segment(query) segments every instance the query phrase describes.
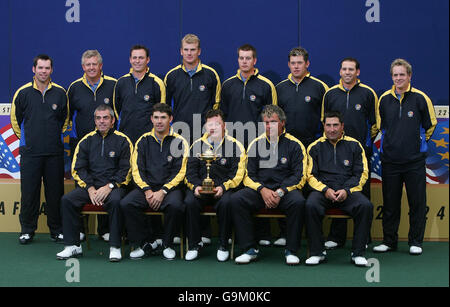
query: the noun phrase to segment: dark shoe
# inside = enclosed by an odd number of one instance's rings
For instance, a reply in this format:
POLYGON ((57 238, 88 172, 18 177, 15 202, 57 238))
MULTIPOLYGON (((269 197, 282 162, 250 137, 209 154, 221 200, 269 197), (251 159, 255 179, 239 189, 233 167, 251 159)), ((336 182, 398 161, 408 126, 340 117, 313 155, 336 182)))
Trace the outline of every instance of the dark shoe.
POLYGON ((53 234, 55 235, 51 235, 51 240, 56 243, 63 243, 63 234, 53 234))

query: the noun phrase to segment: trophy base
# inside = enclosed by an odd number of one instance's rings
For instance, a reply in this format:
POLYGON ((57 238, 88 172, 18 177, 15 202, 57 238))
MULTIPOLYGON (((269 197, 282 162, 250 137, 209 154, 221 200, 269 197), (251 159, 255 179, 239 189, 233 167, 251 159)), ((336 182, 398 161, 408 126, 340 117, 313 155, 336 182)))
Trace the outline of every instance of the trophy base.
POLYGON ((212 190, 207 189, 203 190, 205 189, 200 189, 199 192, 200 194, 211 195, 216 194, 216 192, 212 190))

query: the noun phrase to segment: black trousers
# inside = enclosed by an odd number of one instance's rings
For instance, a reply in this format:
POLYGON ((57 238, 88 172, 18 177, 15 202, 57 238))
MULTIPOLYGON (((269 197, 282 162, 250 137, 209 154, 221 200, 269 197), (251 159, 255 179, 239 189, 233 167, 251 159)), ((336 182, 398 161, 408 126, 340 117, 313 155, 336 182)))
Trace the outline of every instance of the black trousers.
MULTIPOLYGON (((125 220, 125 225, 130 243, 136 246, 141 246, 146 242, 153 242, 156 238, 151 226, 152 220, 147 218, 144 211, 150 207, 145 197, 145 193, 141 189, 137 188, 132 191, 124 198, 122 200, 120 204, 125 220)), ((175 235, 181 224, 184 211, 183 194, 181 190, 175 189, 177 190, 170 191, 165 197, 158 211, 164 212, 164 225, 163 244, 165 247, 169 247, 173 246, 173 238, 175 235)))
POLYGON ((373 215, 373 204, 360 192, 355 192, 349 195, 346 200, 338 204, 334 204, 324 196, 321 192, 314 191, 310 193, 306 202, 306 221, 309 247, 311 256, 318 256, 322 254, 324 247, 324 241, 322 228, 322 224, 326 209, 336 206, 352 217, 354 221, 354 232, 352 246, 352 251, 355 257, 364 255, 365 250, 365 246, 367 242, 371 227, 373 215))
POLYGON ((189 241, 189 249, 195 248, 201 240, 201 217, 200 213, 205 205, 213 204, 218 219, 219 233, 219 245, 226 248, 228 245, 228 240, 231 236, 231 227, 232 219, 231 221, 230 201, 232 193, 231 191, 227 191, 218 199, 208 195, 204 195, 200 198, 197 198, 192 191, 187 190, 186 195, 184 200, 186 212, 186 235, 189 241))
POLYGON ((409 208, 409 220, 410 226, 408 236, 408 245, 422 246, 426 223, 426 175, 425 160, 412 163, 399 165, 387 163, 382 163, 382 179, 383 211, 382 221, 383 229, 383 243, 393 248, 397 248, 398 238, 398 230, 400 221, 401 209, 401 203, 403 184, 405 184, 409 208))
POLYGON ((47 217, 47 223, 51 235, 57 235, 62 233, 62 225, 60 207, 60 202, 64 192, 64 162, 63 155, 45 156, 30 156, 22 153, 21 158, 20 174, 21 190, 21 207, 19 216, 19 220, 21 225, 21 233, 34 233, 37 227, 40 205, 41 183, 44 182, 44 191, 46 203, 45 206, 45 213, 47 217))
MULTIPOLYGON (((80 217, 80 212, 84 204, 91 202, 88 191, 83 188, 77 187, 74 190, 63 196, 61 203, 63 220, 63 232, 65 245, 79 245, 80 241, 79 234, 81 226, 80 217)), ((121 188, 115 188, 111 192, 105 200, 103 207, 108 213, 108 216, 110 228, 110 238, 109 242, 110 246, 119 247, 121 246, 121 237, 123 226, 123 216, 120 207, 120 201, 125 194, 125 190, 121 188)))
MULTIPOLYGON (((236 233, 237 242, 240 247, 245 250, 256 246, 254 230, 253 214, 266 206, 259 192, 249 188, 244 188, 234 193, 231 197, 231 211, 236 233)), ((286 215, 287 243, 286 248, 295 253, 299 249, 301 241, 301 234, 304 222, 304 216, 305 200, 300 190, 293 190, 285 195, 280 201, 278 208, 286 215)))

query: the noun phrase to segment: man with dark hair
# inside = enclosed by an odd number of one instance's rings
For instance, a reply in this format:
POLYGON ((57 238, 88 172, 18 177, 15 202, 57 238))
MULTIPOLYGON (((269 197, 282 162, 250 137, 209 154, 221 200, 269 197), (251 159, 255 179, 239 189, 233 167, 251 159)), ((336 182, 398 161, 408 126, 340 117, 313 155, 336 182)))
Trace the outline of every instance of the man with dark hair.
POLYGON ((368 177, 368 170, 366 157, 362 145, 355 139, 344 135, 343 115, 336 111, 324 113, 324 135, 308 147, 308 169, 307 173, 309 185, 313 190, 309 195, 306 202, 306 221, 309 247, 311 256, 305 261, 305 265, 317 265, 326 260, 322 231, 322 221, 327 208, 337 207, 353 218, 354 222, 354 232, 351 257, 352 262, 358 266, 366 266, 368 263, 364 255, 373 217, 373 204, 360 192, 368 177))
POLYGON ((409 207, 409 222, 410 226, 408 236, 409 254, 414 255, 421 255, 426 222, 426 166, 425 162, 428 148, 427 143, 431 138, 436 126, 437 122, 432 102, 426 94, 411 86, 412 65, 403 59, 397 59, 392 62, 390 71, 393 83, 391 90, 386 91, 380 98, 376 109, 377 127, 382 134, 381 160, 382 166, 383 216, 382 222, 383 228, 383 243, 373 248, 373 252, 386 252, 396 250, 398 241, 398 229, 400 221, 400 213, 403 183, 405 184, 409 207))
POLYGON ((186 234, 189 241, 188 251, 185 258, 187 260, 193 260, 197 258, 199 249, 201 245, 200 230, 200 214, 202 207, 208 204, 213 204, 217 213, 219 228, 219 247, 217 251, 217 259, 222 262, 228 260, 229 256, 228 247, 228 239, 231 234, 231 229, 230 198, 233 190, 239 186, 243 178, 245 171, 246 156, 244 147, 238 141, 227 134, 223 114, 221 110, 211 110, 206 113, 206 133, 200 138, 193 143, 188 161, 185 182, 188 188, 185 198, 186 214, 186 234), (213 181, 215 186, 213 190, 214 194, 202 194, 202 181, 207 177, 207 172, 206 161, 200 160, 198 156, 208 150, 212 152, 215 158, 211 165, 209 175, 213 181))
POLYGON ((287 226, 287 240, 285 252, 286 265, 298 265, 300 261, 296 254, 300 246, 301 234, 303 225, 305 200, 300 190, 306 181, 306 153, 303 144, 284 130, 286 119, 283 110, 277 106, 269 105, 263 109, 261 116, 265 125, 266 131, 249 145, 248 154, 247 172, 244 181, 245 188, 238 191, 232 195, 230 203, 238 244, 245 252, 234 260, 239 264, 246 264, 257 259, 259 252, 257 248, 253 227, 253 213, 263 208, 278 208, 286 214, 287 226))
POLYGON ((130 72, 119 79, 115 87, 113 104, 115 113, 118 120, 117 129, 126 134, 134 144, 140 136, 152 129, 152 124, 149 119, 152 111, 152 107, 157 103, 165 103, 166 91, 163 81, 149 70, 148 65, 150 61, 149 51, 146 46, 136 45, 131 48, 129 60, 131 65, 130 72))
MULTIPOLYGON (((320 113, 323 95, 328 90, 328 86, 320 80, 312 76, 308 69, 310 65, 309 54, 307 50, 301 47, 296 47, 289 51, 288 60, 288 66, 290 70, 288 78, 277 84, 276 88, 278 104, 284 111, 288 119, 286 123, 286 131, 301 141, 304 146, 306 147, 319 137, 323 131, 322 124, 320 120, 320 113)), ((275 240, 274 245, 279 246, 284 246, 286 242, 286 227, 284 219, 279 219, 280 233, 279 238, 275 240)), ((303 192, 308 193, 307 187, 303 192)))
POLYGON ((121 202, 121 206, 125 219, 129 242, 136 247, 130 254, 130 259, 140 259, 149 254, 152 249, 156 249, 157 245, 154 241, 156 239, 147 226, 144 211, 150 208, 155 211, 164 211, 163 255, 165 259, 171 260, 175 258, 176 253, 172 248, 175 231, 182 221, 183 205, 183 196, 180 186, 185 178, 187 158, 189 151, 189 146, 184 138, 173 132, 169 124, 173 120, 172 111, 169 105, 160 103, 153 106, 151 120, 154 128, 149 132, 142 135, 136 143, 132 159, 133 179, 138 187, 129 193, 121 202))
POLYGON ((39 55, 34 58, 32 70, 34 74, 33 80, 18 89, 13 96, 11 107, 11 124, 15 134, 20 140, 19 152, 21 156, 20 166, 21 194, 21 207, 19 218, 21 226, 20 243, 25 244, 32 241, 36 229, 39 215, 41 187, 42 179, 44 184, 46 203, 45 210, 52 240, 59 242, 63 239, 60 209, 60 201, 64 191, 64 166, 62 134, 67 128, 69 118, 66 91, 62 87, 51 81, 51 75, 53 71, 53 61, 48 55, 39 55))
MULTIPOLYGON (((341 60, 340 75, 341 78, 339 83, 328 90, 323 97, 322 114, 329 111, 338 111, 344 116, 345 131, 345 135, 357 139, 364 148, 369 167, 368 179, 363 187, 362 193, 370 200, 370 160, 372 152, 373 140, 376 135, 375 107, 378 100, 377 96, 373 89, 363 83, 357 78, 360 74, 360 63, 354 58, 348 57, 341 60)), ((330 229, 330 233, 328 239, 325 243, 325 248, 332 249, 344 245, 346 240, 347 228, 347 221, 344 219, 333 219, 330 229)))
POLYGON ((94 113, 95 130, 89 133, 81 139, 75 150, 72 165, 72 174, 77 183, 78 187, 63 197, 61 203, 63 215, 64 250, 57 254, 57 259, 65 259, 83 254, 79 239, 80 220, 79 215, 83 205, 90 202, 94 205, 103 207, 108 213, 110 229, 110 251, 109 260, 114 262, 122 259, 120 247, 123 222, 122 214, 120 210, 120 201, 126 192, 125 187, 131 179, 130 157, 133 150, 133 145, 127 136, 115 130, 114 125, 115 120, 114 113, 111 107, 101 103, 96 109, 94 113))

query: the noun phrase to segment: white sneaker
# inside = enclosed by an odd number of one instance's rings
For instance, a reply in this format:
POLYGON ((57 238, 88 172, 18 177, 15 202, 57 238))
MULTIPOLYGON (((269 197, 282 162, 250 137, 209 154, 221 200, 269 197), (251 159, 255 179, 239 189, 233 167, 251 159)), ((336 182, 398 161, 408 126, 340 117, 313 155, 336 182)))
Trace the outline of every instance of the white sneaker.
POLYGON ((82 255, 82 247, 80 246, 73 245, 69 246, 65 246, 64 250, 56 254, 56 258, 60 260, 65 260, 73 257, 77 257, 82 255))
POLYGON ((162 239, 157 239, 153 242, 156 242, 158 246, 162 246, 162 239))
POLYGON ((80 232, 80 242, 84 241, 86 237, 86 235, 84 233, 80 232))
POLYGON ((178 238, 177 236, 173 238, 173 244, 180 244, 181 240, 179 236, 178 238))
POLYGON ((110 233, 106 233, 101 236, 102 238, 105 242, 109 242, 110 233))
POLYGON ((198 250, 188 250, 188 251, 185 256, 185 260, 190 261, 197 259, 198 255, 198 250))
POLYGON ((220 262, 224 262, 228 260, 230 254, 228 250, 218 249, 217 252, 217 260, 220 262))
POLYGON ((384 244, 380 244, 380 245, 373 247, 373 252, 381 253, 388 252, 388 251, 392 250, 392 248, 384 244))
POLYGON ((286 238, 281 237, 279 238, 275 241, 274 241, 273 245, 275 246, 279 246, 282 247, 286 246, 286 238))
POLYGON ((175 258, 176 254, 176 253, 172 248, 168 247, 163 250, 163 255, 165 259, 169 260, 173 260, 175 258))
POLYGON ((201 237, 201 241, 205 244, 207 245, 211 244, 211 239, 207 237, 201 237))
POLYGON ((109 260, 112 262, 119 262, 122 258, 121 253, 121 249, 119 248, 114 247, 110 247, 110 251, 109 260))
POLYGON ((298 265, 300 262, 300 260, 296 255, 292 254, 290 252, 285 254, 286 262, 287 265, 298 265))
POLYGON ((268 240, 259 240, 258 244, 262 246, 270 246, 271 244, 272 243, 268 240))
POLYGON ((129 254, 130 259, 135 260, 142 259, 145 255, 145 254, 144 250, 140 247, 130 252, 130 256, 129 254))
POLYGON ((326 241, 324 244, 325 248, 328 249, 333 249, 337 247, 338 245, 338 243, 333 241, 326 241))
POLYGON ((258 253, 259 251, 252 248, 245 253, 236 258, 235 259, 235 263, 240 264, 247 264, 251 262, 256 260, 258 256, 258 253))
POLYGON ((359 256, 353 257, 352 255, 351 260, 351 262, 357 266, 364 267, 368 266, 368 262, 365 257, 359 256))
POLYGON ((418 255, 422 254, 422 248, 417 246, 411 246, 409 251, 410 255, 418 255))
POLYGON ((322 256, 312 256, 308 258, 305 262, 306 265, 317 265, 326 261, 326 252, 324 251, 322 256))

